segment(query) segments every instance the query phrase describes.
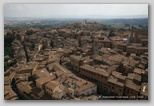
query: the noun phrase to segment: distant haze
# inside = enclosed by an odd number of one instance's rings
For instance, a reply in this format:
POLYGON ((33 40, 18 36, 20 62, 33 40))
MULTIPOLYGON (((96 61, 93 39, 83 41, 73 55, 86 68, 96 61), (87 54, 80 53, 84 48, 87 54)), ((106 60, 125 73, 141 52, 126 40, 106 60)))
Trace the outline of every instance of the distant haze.
POLYGON ((148 4, 5 4, 4 7, 4 17, 23 17, 40 18, 148 18, 148 4))

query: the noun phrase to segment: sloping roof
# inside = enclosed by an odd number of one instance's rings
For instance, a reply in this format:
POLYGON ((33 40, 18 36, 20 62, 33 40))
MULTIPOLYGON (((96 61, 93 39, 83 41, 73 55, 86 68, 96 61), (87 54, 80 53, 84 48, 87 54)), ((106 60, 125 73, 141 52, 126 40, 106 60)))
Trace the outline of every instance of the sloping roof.
POLYGON ((105 69, 98 69, 92 66, 85 64, 82 66, 79 67, 86 70, 87 70, 91 72, 99 74, 105 76, 109 76, 109 73, 106 72, 105 69))
POLYGON ((61 71, 66 74, 71 74, 71 72, 67 69, 63 67, 63 66, 58 63, 54 63, 54 70, 59 71, 61 71))
POLYGON ((82 57, 82 56, 70 55, 70 58, 74 59, 78 61, 80 61, 82 57))
POLYGON ((117 81, 119 80, 111 75, 108 79, 108 83, 109 82, 116 85, 123 87, 124 85, 124 83, 117 81))
POLYGON ((40 78, 45 77, 49 77, 50 75, 50 74, 46 69, 42 69, 42 70, 35 71, 34 74, 36 76, 40 78))
POLYGON ((54 74, 48 77, 44 77, 36 79, 36 82, 41 84, 41 85, 46 83, 56 78, 56 76, 54 74))
POLYGON ((136 85, 132 80, 128 79, 126 79, 125 86, 129 88, 139 92, 140 90, 140 86, 136 85))
POLYGON ((141 74, 145 73, 145 70, 139 68, 135 68, 133 71, 134 73, 141 74))
POLYGON ((76 81, 76 84, 80 87, 81 87, 85 84, 81 81, 76 81))
POLYGON ((89 88, 96 86, 96 85, 92 83, 87 83, 89 84, 84 84, 83 86, 76 90, 79 92, 83 91, 89 88))
POLYGON ((4 77, 4 85, 9 85, 10 83, 9 77, 4 77))
POLYGON ((4 100, 14 100, 18 99, 17 94, 12 90, 11 86, 7 85, 5 85, 4 88, 4 100))
POLYGON ((45 85, 45 86, 53 90, 57 87, 55 86, 58 86, 60 83, 56 81, 51 81, 49 82, 45 85))
POLYGON ((42 97, 44 95, 41 95, 45 93, 43 93, 44 91, 43 90, 37 87, 34 87, 32 90, 32 94, 36 95, 34 96, 42 97))
POLYGON ((136 80, 140 82, 141 82, 141 76, 137 74, 133 73, 129 73, 127 77, 127 78, 132 80, 136 80))
POLYGON ((115 71, 113 71, 112 74, 113 76, 119 79, 124 80, 126 79, 126 76, 123 76, 122 73, 115 71))

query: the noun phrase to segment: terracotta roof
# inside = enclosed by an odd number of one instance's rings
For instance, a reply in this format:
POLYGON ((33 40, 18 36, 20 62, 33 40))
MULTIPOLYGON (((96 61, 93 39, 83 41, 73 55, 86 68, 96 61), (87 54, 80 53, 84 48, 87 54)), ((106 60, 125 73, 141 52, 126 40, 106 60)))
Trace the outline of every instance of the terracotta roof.
POLYGON ((109 59, 116 62, 121 62, 123 60, 123 56, 121 55, 112 55, 114 56, 110 56, 109 59))
POLYGON ((22 92, 26 92, 28 94, 32 93, 31 92, 32 87, 29 85, 29 82, 21 82, 17 84, 17 88, 21 90, 22 92))
POLYGON ((57 76, 60 76, 64 73, 61 71, 57 71, 55 72, 57 76))
POLYGON ((145 72, 145 70, 138 68, 136 68, 132 71, 135 73, 140 74, 144 74, 145 72))
POLYGON ((41 89, 37 87, 34 87, 32 90, 32 94, 36 95, 34 96, 42 97, 44 95, 44 91, 41 89))
POLYGON ((82 56, 71 55, 70 58, 72 58, 78 61, 80 61, 82 57, 82 56))
POLYGON ((60 83, 56 81, 51 81, 49 82, 45 85, 45 86, 53 90, 54 90, 56 86, 58 86, 60 83))
POLYGON ((48 77, 44 77, 36 79, 36 83, 40 83, 41 85, 46 83, 56 78, 55 75, 52 75, 48 77))
POLYGON ((108 78, 109 74, 109 73, 106 72, 105 69, 98 69, 92 66, 88 65, 85 64, 85 65, 79 67, 81 68, 89 71, 95 73, 105 76, 107 76, 108 78))
POLYGON ((96 86, 96 85, 92 83, 87 83, 89 84, 85 84, 80 88, 76 90, 79 92, 81 92, 82 91, 90 88, 96 86))
POLYGON ((141 49, 148 50, 148 47, 138 47, 135 49, 141 49))
POLYGON ((50 95, 45 93, 40 99, 41 100, 53 100, 51 96, 50 95))
POLYGON ((112 74, 113 76, 119 79, 124 80, 126 79, 126 76, 123 76, 122 73, 115 71, 113 71, 112 74))
POLYGON ((54 63, 54 70, 57 71, 55 70, 60 71, 61 71, 66 74, 71 74, 71 72, 67 69, 63 67, 63 66, 58 63, 54 63))
POLYGON ((9 77, 4 77, 4 85, 9 85, 10 83, 9 77))
POLYGON ((39 78, 45 77, 49 77, 50 75, 50 73, 45 69, 40 69, 42 70, 35 71, 34 74, 36 76, 39 78))
POLYGON ((85 84, 81 81, 77 81, 76 84, 80 87, 81 87, 85 84))
POLYGON ((125 83, 125 86, 129 88, 139 92, 140 90, 140 86, 136 85, 132 80, 128 79, 127 79, 125 83))
POLYGON ((7 85, 5 85, 4 88, 4 100, 14 100, 18 99, 17 94, 12 90, 11 86, 7 85))
POLYGON ((111 75, 108 79, 108 83, 109 82, 116 85, 123 87, 124 85, 124 83, 117 81, 119 80, 111 75))
POLYGON ((97 60, 102 61, 102 56, 98 55, 97 55, 95 57, 94 55, 94 60, 97 60))
POLYGON ((137 80, 137 81, 141 82, 141 76, 137 74, 133 73, 128 73, 128 74, 127 78, 133 80, 137 80))

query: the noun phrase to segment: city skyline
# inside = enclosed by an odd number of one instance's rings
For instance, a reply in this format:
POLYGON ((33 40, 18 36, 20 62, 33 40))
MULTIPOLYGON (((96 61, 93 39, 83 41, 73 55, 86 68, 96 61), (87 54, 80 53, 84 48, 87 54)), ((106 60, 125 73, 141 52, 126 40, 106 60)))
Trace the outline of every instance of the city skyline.
POLYGON ((4 7, 4 75, 4 100, 149 100, 148 89, 149 84, 148 82, 149 64, 148 59, 149 55, 148 50, 149 41, 148 24, 148 4, 80 4, 7 4, 4 7))

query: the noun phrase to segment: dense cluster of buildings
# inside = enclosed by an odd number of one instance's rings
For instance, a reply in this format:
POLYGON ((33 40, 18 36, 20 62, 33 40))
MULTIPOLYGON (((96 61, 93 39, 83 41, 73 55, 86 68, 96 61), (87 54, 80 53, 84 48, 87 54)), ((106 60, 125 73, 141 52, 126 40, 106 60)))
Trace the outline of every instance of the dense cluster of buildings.
POLYGON ((4 96, 5 100, 12 99, 25 99, 46 100, 50 99, 59 100, 63 99, 68 100, 94 100, 103 99, 102 96, 113 96, 115 97, 110 99, 140 99, 144 100, 148 99, 148 34, 146 30, 136 29, 131 29, 120 30, 120 28, 114 28, 115 37, 110 37, 110 29, 113 28, 108 26, 96 23, 89 23, 87 22, 83 23, 76 23, 68 25, 63 26, 59 28, 45 29, 32 29, 35 33, 31 35, 25 35, 25 28, 17 31, 8 31, 5 36, 7 36, 7 33, 12 33, 12 36, 14 36, 14 41, 12 42, 12 46, 15 51, 14 57, 17 61, 17 63, 6 71, 4 76, 5 82, 4 88, 5 92, 4 96))

